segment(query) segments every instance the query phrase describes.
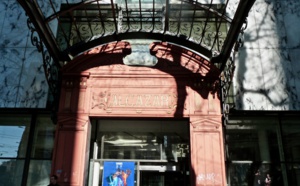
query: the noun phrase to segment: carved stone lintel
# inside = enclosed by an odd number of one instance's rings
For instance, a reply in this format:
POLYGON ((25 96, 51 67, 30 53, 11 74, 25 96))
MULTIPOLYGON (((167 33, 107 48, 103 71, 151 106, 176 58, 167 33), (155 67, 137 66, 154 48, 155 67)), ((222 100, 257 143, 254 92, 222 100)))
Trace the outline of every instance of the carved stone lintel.
POLYGON ((204 130, 208 130, 213 131, 220 130, 220 128, 222 125, 221 115, 219 116, 199 116, 198 115, 199 119, 193 120, 191 120, 190 124, 193 128, 193 130, 199 131, 204 130))
POLYGON ((89 118, 87 114, 77 114, 79 115, 72 114, 64 115, 66 114, 62 115, 59 115, 58 117, 58 121, 59 131, 68 131, 66 130, 75 131, 81 131, 85 130, 87 125, 89 122, 89 118))

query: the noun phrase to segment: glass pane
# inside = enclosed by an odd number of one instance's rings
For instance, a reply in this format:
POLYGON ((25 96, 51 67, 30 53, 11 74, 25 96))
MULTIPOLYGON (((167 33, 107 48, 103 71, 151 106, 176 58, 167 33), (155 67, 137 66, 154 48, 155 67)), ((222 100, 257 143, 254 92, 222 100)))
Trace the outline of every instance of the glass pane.
POLYGON ((296 186, 300 185, 300 163, 292 163, 294 164, 290 163, 292 164, 287 164, 287 169, 288 181, 289 185, 298 185, 296 186))
POLYGON ((160 159, 160 144, 157 140, 156 136, 148 136, 147 134, 135 133, 120 133, 110 132, 112 133, 107 133, 103 135, 104 143, 104 157, 102 158, 113 159, 160 159))
POLYGON ((281 170, 281 165, 279 164, 270 164, 252 163, 248 162, 250 163, 231 163, 228 167, 229 176, 227 181, 228 185, 235 186, 253 186, 264 185, 269 186, 265 183, 270 180, 271 180, 271 185, 274 186, 282 186, 283 184, 283 178, 281 170))
MULTIPOLYGON (((164 175, 163 177, 162 173, 151 171, 141 171, 141 185, 158 186, 164 186, 164 175)), ((173 172, 172 172, 174 177, 175 177, 173 172)))
POLYGON ((296 120, 284 120, 282 121, 283 139, 283 145, 285 149, 285 156, 286 160, 290 162, 293 161, 300 161, 300 126, 299 128, 300 123, 299 119, 294 119, 296 120))
POLYGON ((55 125, 54 125, 49 117, 43 116, 45 117, 39 117, 37 118, 36 127, 35 131, 31 157, 34 158, 45 158, 49 159, 52 157, 52 153, 54 141, 55 133, 55 125))
MULTIPOLYGON (((48 25, 53 32, 53 35, 57 34, 56 40, 61 50, 65 50, 69 47, 88 42, 103 37, 111 36, 116 33, 138 32, 147 33, 166 34, 179 37, 184 38, 188 41, 211 50, 221 51, 224 41, 227 36, 227 32, 230 20, 224 15, 226 7, 224 1, 209 2, 205 1, 200 5, 199 1, 192 1, 194 2, 174 0, 170 1, 160 0, 117 0, 113 1, 105 0, 92 1, 75 5, 71 3, 76 1, 63 1, 60 7, 58 4, 53 5, 52 10, 44 10, 45 4, 50 4, 38 2, 44 15, 48 17, 51 12, 55 12, 60 9, 48 25)), ((148 58, 152 62, 152 58, 148 58)))
POLYGON ((27 149, 28 138, 30 127, 30 118, 28 117, 16 116, 10 117, 4 116, 0 116, 0 157, 18 157, 20 158, 25 157, 27 149))
POLYGON ((7 159, 1 159, 0 162, 0 185, 3 186, 20 186, 21 184, 23 172, 24 165, 24 161, 23 160, 7 159))
POLYGON ((300 134, 300 130, 299 126, 300 122, 298 118, 283 118, 282 123, 283 136, 282 138, 286 161, 291 163, 286 165, 287 169, 287 173, 288 183, 290 185, 300 185, 300 134))
MULTIPOLYGON (((101 120, 98 125, 97 139, 98 145, 98 159, 137 159, 160 160, 170 160, 177 161, 178 158, 188 157, 189 141, 189 133, 187 121, 146 121, 114 120, 116 121, 108 120, 101 120)), ((97 126, 93 126, 93 128, 97 126)))
POLYGON ((247 120, 234 121, 239 123, 237 124, 231 124, 226 126, 227 155, 230 160, 244 160, 259 161, 276 162, 280 161, 278 141, 277 126, 277 120, 266 119, 268 120, 245 121, 247 120))
POLYGON ((28 174, 27 185, 34 186, 47 185, 49 184, 49 180, 51 167, 51 160, 31 160, 30 163, 29 170, 28 174))

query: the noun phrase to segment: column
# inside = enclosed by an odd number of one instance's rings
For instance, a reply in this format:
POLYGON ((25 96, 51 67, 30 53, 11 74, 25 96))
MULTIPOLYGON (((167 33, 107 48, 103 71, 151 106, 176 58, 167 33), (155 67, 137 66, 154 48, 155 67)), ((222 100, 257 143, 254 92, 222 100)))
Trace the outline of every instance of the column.
POLYGON ((59 120, 57 126, 55 142, 55 150, 53 154, 52 174, 56 174, 59 178, 58 179, 59 185, 64 186, 81 186, 85 184, 85 179, 87 175, 88 171, 86 171, 88 167, 89 149, 89 143, 88 138, 90 131, 90 126, 89 119, 87 115, 80 115, 69 114, 65 115, 60 115, 59 120))
POLYGON ((221 116, 208 116, 192 116, 190 125, 191 147, 191 185, 196 186, 204 186, 208 185, 213 186, 222 186, 226 185, 225 168, 224 156, 223 141, 222 129, 221 116))
POLYGON ((260 156, 262 157, 260 157, 262 161, 268 161, 269 163, 270 159, 270 154, 268 140, 267 134, 265 129, 259 129, 258 132, 258 136, 259 142, 258 140, 260 151, 260 156))

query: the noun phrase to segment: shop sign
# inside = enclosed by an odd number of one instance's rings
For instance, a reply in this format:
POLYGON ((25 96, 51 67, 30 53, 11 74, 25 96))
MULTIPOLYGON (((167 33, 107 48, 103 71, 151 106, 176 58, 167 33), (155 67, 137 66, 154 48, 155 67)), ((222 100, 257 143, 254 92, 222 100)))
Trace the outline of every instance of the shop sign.
POLYGON ((126 107, 129 108, 166 108, 166 109, 174 107, 177 103, 177 95, 175 94, 128 94, 112 93, 103 92, 99 93, 93 93, 92 98, 92 109, 97 108, 107 109, 108 108, 118 108, 116 107, 122 108, 126 107))

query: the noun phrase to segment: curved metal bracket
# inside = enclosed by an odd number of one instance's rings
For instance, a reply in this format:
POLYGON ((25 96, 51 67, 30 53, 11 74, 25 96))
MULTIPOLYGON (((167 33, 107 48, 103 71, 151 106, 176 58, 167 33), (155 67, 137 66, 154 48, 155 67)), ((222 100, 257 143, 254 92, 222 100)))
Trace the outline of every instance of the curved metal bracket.
POLYGON ((38 51, 42 54, 43 61, 43 65, 45 76, 47 80, 51 94, 52 94, 54 100, 52 105, 53 113, 52 119, 55 124, 56 122, 56 112, 58 108, 60 88, 60 81, 59 68, 56 66, 54 61, 52 57, 44 45, 44 44, 40 38, 33 24, 30 19, 29 17, 27 20, 27 25, 29 29, 31 32, 31 41, 32 45, 36 47, 38 51))

